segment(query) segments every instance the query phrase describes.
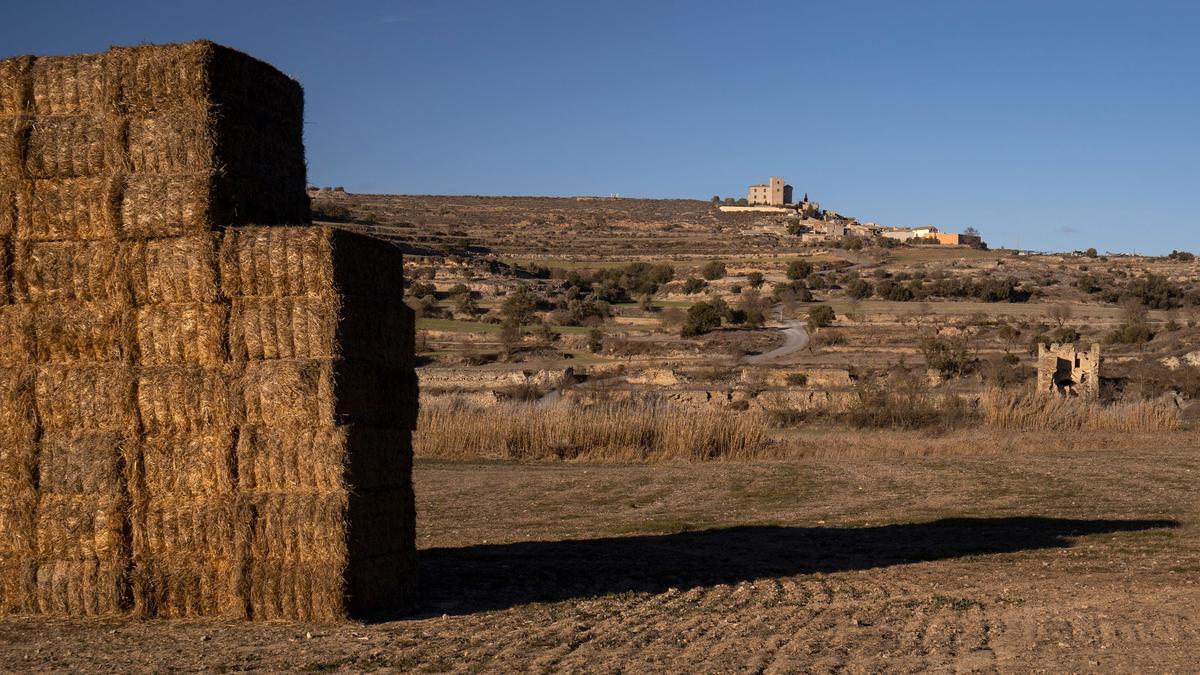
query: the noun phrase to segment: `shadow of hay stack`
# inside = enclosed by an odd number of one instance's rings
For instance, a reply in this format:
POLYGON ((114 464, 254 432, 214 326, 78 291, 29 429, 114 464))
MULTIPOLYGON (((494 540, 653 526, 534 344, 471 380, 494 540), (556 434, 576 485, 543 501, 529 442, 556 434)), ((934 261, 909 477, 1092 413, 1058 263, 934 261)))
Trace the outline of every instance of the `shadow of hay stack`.
POLYGON ((310 225, 302 137, 303 95, 300 85, 262 61, 203 40, 189 44, 116 48, 100 54, 64 57, 21 57, 0 61, 0 611, 82 614, 327 619, 405 601, 414 571, 414 510, 411 486, 411 435, 417 397, 412 358, 413 317, 402 301, 402 261, 398 248, 366 237, 310 225))
POLYGON ((492 611, 533 602, 549 602, 627 592, 662 593, 671 588, 681 589, 816 573, 833 573, 952 558, 1071 546, 1073 537, 1179 526, 1172 520, 1102 520, 1015 517, 1009 518, 961 518, 857 528, 752 526, 661 535, 489 545, 424 550, 419 553, 422 583, 419 614, 390 613, 379 620, 492 611))

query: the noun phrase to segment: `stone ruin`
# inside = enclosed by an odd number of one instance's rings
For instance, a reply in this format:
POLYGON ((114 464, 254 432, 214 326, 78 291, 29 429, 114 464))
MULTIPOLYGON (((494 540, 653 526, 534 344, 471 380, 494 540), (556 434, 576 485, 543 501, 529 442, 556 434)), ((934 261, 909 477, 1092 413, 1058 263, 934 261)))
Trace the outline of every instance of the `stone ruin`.
POLYGON ((1039 343, 1037 362, 1037 389, 1038 393, 1053 394, 1067 397, 1074 396, 1089 399, 1099 398, 1100 382, 1099 368, 1101 360, 1099 343, 1094 343, 1088 351, 1077 350, 1074 344, 1059 344, 1055 343, 1048 346, 1039 343))

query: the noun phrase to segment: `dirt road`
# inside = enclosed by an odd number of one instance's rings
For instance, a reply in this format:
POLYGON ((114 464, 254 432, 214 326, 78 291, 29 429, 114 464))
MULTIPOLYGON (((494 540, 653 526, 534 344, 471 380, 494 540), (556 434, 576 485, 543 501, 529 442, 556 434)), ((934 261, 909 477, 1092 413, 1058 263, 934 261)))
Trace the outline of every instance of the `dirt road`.
POLYGON ((1119 440, 1103 449, 924 458, 807 459, 784 462, 679 464, 649 466, 418 461, 422 602, 416 615, 337 625, 10 619, 0 620, 0 671, 335 670, 638 672, 973 671, 1193 671, 1200 654, 1200 507, 1194 491, 1200 472, 1200 447, 1124 446, 1119 440))
POLYGON ((784 344, 770 351, 755 355, 744 357, 742 361, 748 364, 760 364, 773 363, 781 358, 804 349, 808 345, 809 336, 804 326, 804 322, 799 320, 789 320, 784 322, 784 326, 781 331, 785 338, 784 344))

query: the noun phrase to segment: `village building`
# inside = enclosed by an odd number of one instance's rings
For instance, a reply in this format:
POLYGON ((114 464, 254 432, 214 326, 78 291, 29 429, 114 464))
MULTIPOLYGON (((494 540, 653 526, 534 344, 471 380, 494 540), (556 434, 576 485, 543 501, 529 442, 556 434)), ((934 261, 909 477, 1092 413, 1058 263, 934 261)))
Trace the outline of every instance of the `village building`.
POLYGON ((778 206, 783 206, 792 202, 792 186, 786 184, 782 177, 770 177, 768 184, 758 184, 750 186, 747 199, 749 205, 778 206))

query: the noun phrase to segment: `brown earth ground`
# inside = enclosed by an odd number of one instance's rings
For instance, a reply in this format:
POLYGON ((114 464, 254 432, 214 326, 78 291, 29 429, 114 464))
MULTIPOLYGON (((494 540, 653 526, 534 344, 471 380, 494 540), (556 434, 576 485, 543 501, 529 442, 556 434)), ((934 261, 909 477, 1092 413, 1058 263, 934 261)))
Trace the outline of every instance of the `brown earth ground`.
POLYGON ((1116 437, 1100 448, 981 455, 808 457, 782 462, 633 465, 535 464, 417 461, 423 601, 417 617, 387 617, 380 622, 321 625, 9 618, 0 622, 0 669, 28 671, 300 670, 789 672, 794 671, 1193 671, 1200 656, 1200 505, 1200 444, 1194 439, 1166 447, 1116 437))

